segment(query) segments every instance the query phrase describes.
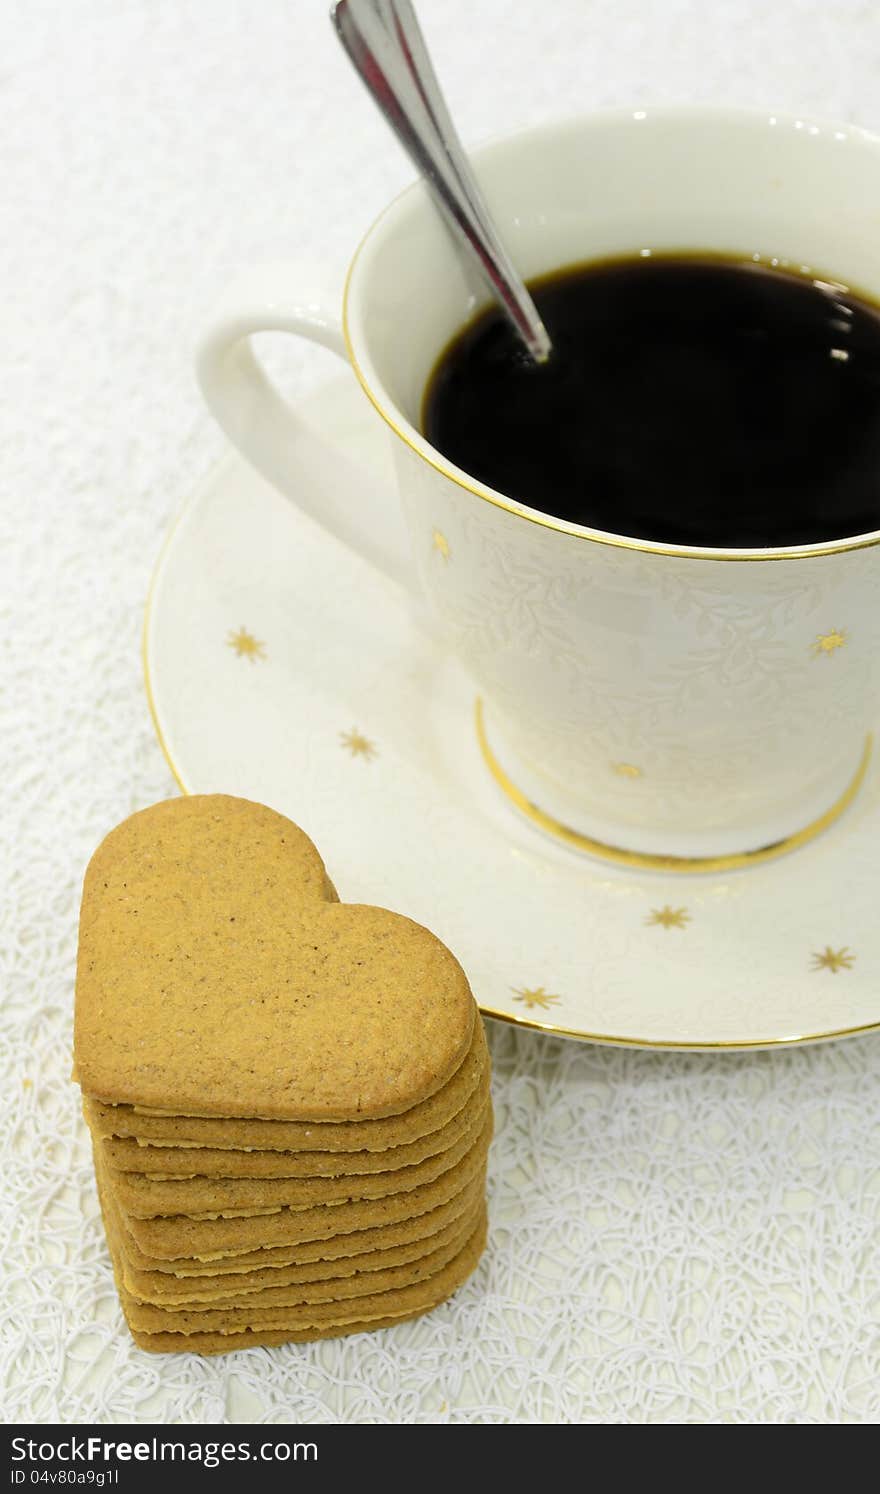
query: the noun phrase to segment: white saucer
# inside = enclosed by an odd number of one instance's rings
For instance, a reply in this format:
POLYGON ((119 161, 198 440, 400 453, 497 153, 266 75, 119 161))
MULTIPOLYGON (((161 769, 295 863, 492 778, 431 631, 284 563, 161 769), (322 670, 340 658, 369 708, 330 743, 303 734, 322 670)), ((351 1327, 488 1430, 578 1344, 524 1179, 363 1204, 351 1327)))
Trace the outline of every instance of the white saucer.
MULTIPOLYGON (((880 1026, 880 919, 877 915, 880 775, 872 768, 851 808, 820 838, 779 861, 723 875, 684 876, 610 868, 550 840, 510 809, 482 761, 474 725, 475 687, 454 659, 413 622, 409 604, 394 587, 309 521, 237 459, 230 459, 205 482, 178 518, 158 562, 147 610, 143 651, 147 686, 160 743, 184 792, 224 791, 263 801, 291 817, 313 837, 344 900, 385 904, 431 927, 461 959, 484 1013, 526 1026, 602 1042, 683 1048, 750 1047, 842 1036, 880 1026)), ((388 470, 387 503, 397 511, 386 433, 351 377, 343 375, 314 394, 305 407, 312 424, 345 440, 353 463, 388 470)), ((354 504, 364 500, 350 471, 340 474, 354 504)))

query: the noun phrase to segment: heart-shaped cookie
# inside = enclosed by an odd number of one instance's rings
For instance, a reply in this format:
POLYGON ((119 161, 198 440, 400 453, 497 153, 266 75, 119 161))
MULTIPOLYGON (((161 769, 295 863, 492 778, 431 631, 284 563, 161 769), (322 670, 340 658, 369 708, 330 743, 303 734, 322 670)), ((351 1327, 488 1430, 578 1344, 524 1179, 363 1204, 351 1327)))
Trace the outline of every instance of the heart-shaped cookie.
POLYGON ((102 841, 86 872, 81 910, 75 1021, 75 1073, 86 1094, 102 1102, 144 1105, 176 1114, 343 1122, 399 1114, 440 1089, 462 1062, 471 1042, 476 1006, 459 963, 435 936, 407 918, 379 908, 339 903, 313 842, 286 818, 264 806, 219 794, 168 800, 132 816, 102 841))

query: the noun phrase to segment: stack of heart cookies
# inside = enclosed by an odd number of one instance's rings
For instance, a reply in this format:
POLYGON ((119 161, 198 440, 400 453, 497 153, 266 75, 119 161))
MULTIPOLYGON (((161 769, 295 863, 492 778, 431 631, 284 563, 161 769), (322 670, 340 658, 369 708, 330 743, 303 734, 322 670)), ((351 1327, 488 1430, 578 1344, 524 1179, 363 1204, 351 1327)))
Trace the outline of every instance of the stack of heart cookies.
POLYGON ((108 836, 90 861, 83 892, 76 996, 75 1067, 93 1140, 99 1194, 119 1292, 134 1340, 146 1350, 210 1353, 367 1331, 424 1313, 448 1297, 475 1268, 485 1242, 485 1167, 492 1126, 488 1059, 482 1024, 462 969, 446 948, 423 927, 379 908, 339 903, 315 846, 292 822, 260 805, 212 794, 168 801, 131 817, 108 836))

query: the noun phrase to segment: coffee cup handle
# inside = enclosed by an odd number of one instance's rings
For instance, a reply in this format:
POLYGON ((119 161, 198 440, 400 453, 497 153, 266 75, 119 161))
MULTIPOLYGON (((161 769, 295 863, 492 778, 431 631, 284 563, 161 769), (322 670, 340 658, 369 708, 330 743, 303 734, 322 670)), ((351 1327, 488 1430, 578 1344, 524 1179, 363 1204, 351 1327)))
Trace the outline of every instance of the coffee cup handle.
POLYGON ((223 295, 196 347, 196 374, 206 404, 230 441, 263 476, 314 520, 410 593, 417 591, 402 521, 396 534, 381 520, 389 505, 379 497, 377 479, 353 462, 344 449, 315 434, 280 393, 256 356, 251 341, 253 334, 269 331, 291 332, 324 346, 349 362, 341 321, 334 308, 339 298, 327 289, 319 272, 286 264, 269 264, 253 269, 232 283, 223 295))

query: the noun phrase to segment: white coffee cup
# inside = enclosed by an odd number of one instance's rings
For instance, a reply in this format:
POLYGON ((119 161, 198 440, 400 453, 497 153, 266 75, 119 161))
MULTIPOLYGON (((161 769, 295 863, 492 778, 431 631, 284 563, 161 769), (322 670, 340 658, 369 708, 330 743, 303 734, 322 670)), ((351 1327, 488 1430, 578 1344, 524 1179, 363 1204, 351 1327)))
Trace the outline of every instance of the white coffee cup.
MULTIPOLYGON (((620 863, 693 871, 746 865, 799 845, 830 823, 852 799, 866 770, 877 704, 880 645, 880 532, 810 546, 733 550, 675 546, 592 530, 531 509, 459 470, 419 433, 420 405, 430 373, 447 342, 486 300, 483 287, 463 263, 421 183, 394 201, 365 236, 350 267, 340 312, 279 266, 258 270, 228 293, 200 346, 197 370, 207 403, 233 442, 280 489, 403 585, 418 585, 475 679, 478 730, 487 765, 516 807, 564 842, 620 863), (366 394, 388 426, 410 538, 409 559, 366 507, 342 508, 329 491, 301 481, 296 419, 254 358, 250 336, 265 329, 298 332, 348 357, 366 394)), ((527 279, 578 261, 630 253, 703 249, 803 269, 880 299, 880 140, 856 128, 776 115, 688 108, 599 114, 531 130, 474 153, 476 171, 514 261, 527 279)))

